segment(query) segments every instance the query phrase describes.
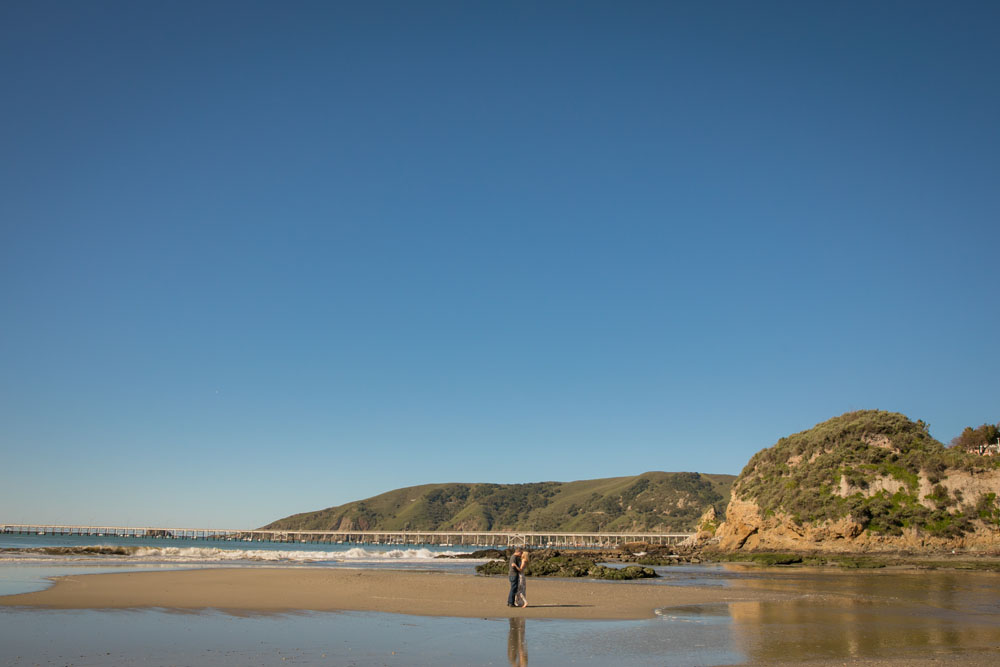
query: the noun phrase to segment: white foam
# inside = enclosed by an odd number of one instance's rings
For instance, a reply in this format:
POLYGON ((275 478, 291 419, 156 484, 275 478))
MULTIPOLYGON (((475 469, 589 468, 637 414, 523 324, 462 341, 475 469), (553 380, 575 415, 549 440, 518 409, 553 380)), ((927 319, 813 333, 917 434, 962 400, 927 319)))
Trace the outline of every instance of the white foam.
POLYGON ((3 550, 0 560, 62 560, 71 561, 108 559, 120 562, 215 563, 263 562, 268 563, 387 563, 413 564, 433 561, 440 556, 451 556, 464 553, 460 551, 433 551, 427 548, 390 548, 382 549, 355 547, 343 550, 251 549, 204 547, 86 545, 81 547, 54 547, 42 549, 19 549, 3 550))
POLYGON ((339 561, 360 562, 371 562, 402 561, 411 562, 430 561, 441 555, 454 555, 461 552, 435 552, 425 548, 411 549, 371 550, 358 547, 343 551, 323 551, 271 550, 267 549, 245 550, 192 547, 142 547, 137 549, 133 557, 142 560, 158 560, 196 562, 230 562, 239 561, 262 562, 298 562, 305 563, 339 561))
POLYGON ((398 560, 416 561, 427 560, 432 560, 439 556, 452 556, 463 552, 448 551, 444 552, 435 552, 425 548, 411 549, 395 549, 387 551, 370 550, 358 547, 336 554, 340 560, 376 562, 398 560))
POLYGON ((190 547, 142 547, 136 550, 134 557, 142 560, 196 561, 243 561, 266 562, 311 562, 335 560, 335 553, 320 551, 264 550, 239 550, 212 548, 190 547))

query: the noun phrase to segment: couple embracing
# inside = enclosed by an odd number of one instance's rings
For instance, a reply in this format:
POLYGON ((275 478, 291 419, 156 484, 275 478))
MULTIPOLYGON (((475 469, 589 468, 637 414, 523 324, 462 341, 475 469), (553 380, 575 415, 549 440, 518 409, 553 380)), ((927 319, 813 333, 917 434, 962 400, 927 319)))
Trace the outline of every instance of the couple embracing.
POLYGON ((516 547, 509 561, 508 575, 510 584, 510 588, 507 603, 508 607, 527 607, 526 594, 526 574, 529 556, 527 551, 520 547, 516 547))

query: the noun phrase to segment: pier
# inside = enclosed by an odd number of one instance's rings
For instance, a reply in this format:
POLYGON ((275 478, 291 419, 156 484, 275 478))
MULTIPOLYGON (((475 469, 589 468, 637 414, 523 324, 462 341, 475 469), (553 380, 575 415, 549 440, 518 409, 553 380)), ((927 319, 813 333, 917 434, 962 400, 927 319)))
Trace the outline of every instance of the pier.
POLYGON ((491 547, 526 546, 540 548, 546 547, 609 548, 631 543, 642 543, 658 545, 675 545, 691 537, 691 533, 597 532, 463 531, 302 531, 172 528, 60 525, 0 524, 0 533, 7 534, 158 539, 183 539, 216 541, 371 544, 386 545, 421 545, 491 547))

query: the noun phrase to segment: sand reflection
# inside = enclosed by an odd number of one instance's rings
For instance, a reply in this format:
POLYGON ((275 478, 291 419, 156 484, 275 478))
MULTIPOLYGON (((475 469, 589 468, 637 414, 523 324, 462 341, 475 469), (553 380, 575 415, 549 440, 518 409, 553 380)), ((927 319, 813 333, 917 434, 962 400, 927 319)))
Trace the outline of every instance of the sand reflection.
POLYGON ((747 601, 729 603, 733 637, 753 661, 767 662, 796 659, 898 657, 905 654, 926 655, 930 653, 987 649, 1000 644, 1000 628, 995 615, 997 602, 1000 598, 1000 579, 994 575, 955 572, 907 574, 887 573, 809 573, 800 571, 786 576, 776 575, 740 583, 749 588, 775 590, 799 590, 803 595, 799 599, 783 601, 747 601))
POLYGON ((526 619, 522 617, 518 618, 512 617, 509 620, 509 629, 507 650, 507 654, 509 662, 512 667, 523 667, 528 665, 528 656, 527 652, 525 631, 526 625, 526 619))

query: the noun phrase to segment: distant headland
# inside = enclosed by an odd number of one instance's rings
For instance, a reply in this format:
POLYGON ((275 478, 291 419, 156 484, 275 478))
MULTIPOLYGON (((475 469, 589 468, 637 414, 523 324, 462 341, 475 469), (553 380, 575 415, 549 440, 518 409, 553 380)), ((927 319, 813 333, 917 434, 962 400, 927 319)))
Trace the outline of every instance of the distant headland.
POLYGON ((268 524, 261 530, 333 530, 547 531, 558 532, 694 532, 706 511, 723 512, 736 475, 683 472, 647 472, 640 475, 568 482, 546 482, 519 484, 457 483, 425 485, 398 489, 371 498, 321 510, 294 515, 268 524))

